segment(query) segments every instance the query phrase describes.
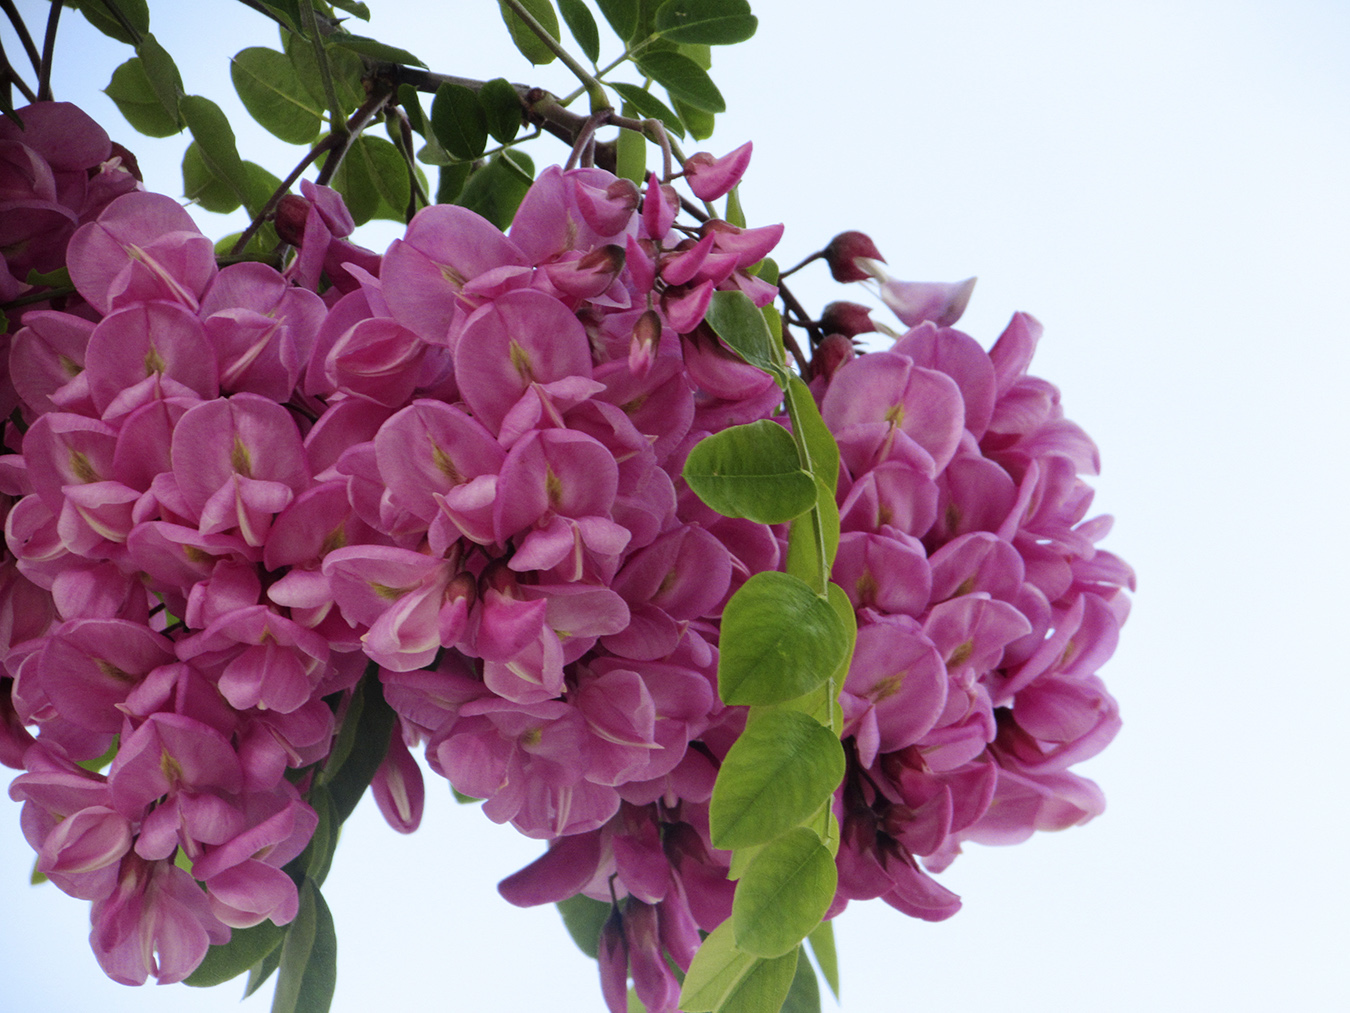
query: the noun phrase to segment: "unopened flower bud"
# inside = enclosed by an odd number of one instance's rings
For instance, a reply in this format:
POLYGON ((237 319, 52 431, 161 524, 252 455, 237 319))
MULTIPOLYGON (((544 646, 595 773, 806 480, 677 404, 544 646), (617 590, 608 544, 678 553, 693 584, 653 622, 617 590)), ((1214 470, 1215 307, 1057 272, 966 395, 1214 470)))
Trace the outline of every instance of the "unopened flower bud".
POLYGON ((827 382, 843 364, 855 357, 855 350, 850 337, 839 333, 834 333, 827 336, 815 350, 811 360, 811 379, 824 378, 827 382))
POLYGON ((856 263, 858 258, 868 258, 885 263, 884 259, 870 237, 860 231, 846 231, 835 236, 825 248, 823 253, 835 280, 841 282, 863 281, 871 275, 863 269, 856 263))
POLYGON ((274 226, 279 238, 284 242, 293 246, 302 246, 305 226, 311 205, 305 198, 288 193, 278 202, 275 212, 274 226))
POLYGON ((863 305, 845 301, 835 301, 825 307, 820 320, 820 326, 825 335, 841 335, 850 339, 858 334, 874 332, 877 328, 870 318, 870 309, 863 305))

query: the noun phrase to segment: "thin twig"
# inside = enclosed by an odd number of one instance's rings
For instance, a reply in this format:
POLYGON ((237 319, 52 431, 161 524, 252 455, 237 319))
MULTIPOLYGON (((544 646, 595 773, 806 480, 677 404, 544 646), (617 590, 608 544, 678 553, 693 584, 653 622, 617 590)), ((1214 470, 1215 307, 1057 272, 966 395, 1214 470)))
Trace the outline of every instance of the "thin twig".
POLYGON ((327 185, 334 175, 352 145, 372 119, 376 116, 388 100, 392 92, 388 90, 387 82, 383 82, 343 125, 345 132, 339 132, 335 127, 334 132, 342 142, 331 150, 315 181, 319 185, 327 185))
POLYGON ((244 231, 231 249, 230 254, 235 255, 242 253, 248 242, 261 226, 269 215, 273 213, 280 200, 286 195, 305 169, 324 153, 332 148, 341 139, 336 135, 330 133, 311 149, 290 174, 271 195, 258 214, 244 231))
POLYGON ((38 100, 49 101, 53 98, 50 82, 54 59, 54 50, 57 34, 58 23, 63 5, 59 3, 52 3, 46 27, 38 85, 38 100))
POLYGON ((0 9, 4 10, 29 57, 35 72, 41 73, 41 57, 23 20, 12 0, 0 0, 0 9))
MULTIPOLYGON (((811 321, 799 302, 783 282, 780 275, 777 287, 785 306, 804 321, 812 349, 817 347, 824 338, 817 325, 811 321)), ((785 330, 783 335, 784 341, 796 360, 803 376, 807 376, 809 369, 808 362, 792 335, 785 330)))
POLYGON ((13 84, 25 97, 30 102, 37 102, 37 96, 12 67, 9 62, 3 48, 4 43, 0 42, 0 82, 7 84, 13 84))

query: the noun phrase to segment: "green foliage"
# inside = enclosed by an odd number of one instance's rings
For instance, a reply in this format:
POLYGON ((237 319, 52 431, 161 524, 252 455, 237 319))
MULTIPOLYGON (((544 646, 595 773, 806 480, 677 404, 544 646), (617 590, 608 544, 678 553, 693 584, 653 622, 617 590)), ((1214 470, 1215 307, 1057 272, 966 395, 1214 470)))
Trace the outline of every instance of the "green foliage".
POLYGON ((350 747, 343 747, 346 755, 335 755, 336 763, 330 761, 323 774, 323 780, 331 791, 335 822, 339 824, 346 821, 386 756, 395 720, 395 713, 385 701, 377 678, 368 670, 355 691, 339 736, 340 746, 350 724, 353 729, 349 736, 350 747))
POLYGON ((280 946, 287 932, 270 921, 265 921, 248 928, 233 928, 229 943, 210 947, 203 961, 185 980, 186 985, 197 987, 212 987, 234 978, 256 965, 280 946))
POLYGON ((330 45, 340 47, 376 61, 424 68, 428 66, 418 58, 406 50, 380 42, 374 39, 363 36, 344 33, 336 33, 326 38, 330 45))
POLYGON ((596 0, 597 5, 612 28, 621 40, 626 43, 633 39, 638 28, 639 8, 639 0, 596 0))
POLYGON ((744 293, 739 291, 714 292, 705 320, 719 338, 751 364, 782 377, 783 372, 779 367, 783 359, 781 341, 772 336, 762 313, 744 293))
POLYGON ((669 0, 656 11, 654 29, 665 38, 673 42, 712 45, 724 45, 742 42, 753 36, 757 27, 757 18, 750 13, 750 7, 746 0, 669 0))
POLYGON ((594 64, 598 61, 600 52, 600 42, 598 26, 586 5, 580 0, 558 0, 559 9, 570 31, 585 55, 594 64))
POLYGON ((654 79, 664 87, 673 100, 710 113, 725 112, 725 101, 705 70, 689 57, 673 51, 648 51, 637 59, 637 66, 643 74, 654 79))
POLYGON ((799 956, 799 948, 779 958, 766 959, 753 956, 735 948, 731 920, 728 919, 704 940, 690 967, 681 992, 679 1008, 687 1013, 778 1013, 791 987, 799 956))
POLYGON ((473 210, 504 230, 508 227, 527 190, 534 173, 533 161, 527 156, 515 151, 497 154, 483 167, 471 175, 456 203, 473 210), (507 164, 508 158, 515 167, 507 164))
POLYGON ((104 90, 131 126, 141 133, 153 137, 166 137, 179 132, 183 125, 176 112, 166 109, 158 96, 140 57, 132 57, 114 71, 108 86, 104 90))
POLYGON ((599 935, 612 910, 611 904, 595 900, 580 893, 557 904, 567 930, 582 952, 593 959, 598 956, 599 935))
POLYGON ((336 985, 336 936, 331 914, 317 886, 308 877, 301 886, 299 912, 288 928, 281 950, 278 980, 271 1013, 327 1013, 336 985))
POLYGON ((206 163, 199 145, 194 141, 186 149, 182 163, 183 185, 184 196, 206 210, 217 213, 229 213, 241 206, 241 200, 233 188, 216 177, 206 163))
MULTIPOLYGON (((509 30, 512 40, 518 49, 532 64, 541 65, 549 63, 555 59, 555 54, 535 33, 503 0, 499 0, 501 15, 509 30)), ((560 33, 558 19, 550 0, 520 0, 521 5, 556 41, 560 33)))
POLYGON ((440 85, 433 100, 430 119, 434 134, 447 153, 459 160, 471 160, 479 158, 485 152, 488 133, 487 116, 475 92, 464 86, 447 82, 440 85))
POLYGON ((303 86, 293 61, 284 53, 262 47, 249 47, 237 53, 231 61, 231 76, 235 89, 248 112, 259 124, 279 139, 296 144, 310 144, 316 139, 322 123, 323 107, 303 86))
POLYGON ((689 104, 678 98, 672 98, 673 105, 688 129, 691 136, 698 140, 705 140, 714 133, 715 118, 713 113, 689 104))
POLYGON ((333 185, 342 194, 355 223, 360 225, 374 218, 406 221, 411 192, 407 163, 392 143, 376 136, 362 135, 351 146, 333 178, 333 185))
POLYGON ((184 92, 182 79, 173 60, 151 33, 146 33, 137 47, 137 53, 152 91, 167 114, 177 123, 181 123, 179 101, 184 92))
POLYGON ((795 973, 788 995, 783 1004, 780 1013, 821 1013, 821 1000, 819 986, 813 969, 803 953, 797 963, 795 973))
POLYGON ((801 469, 793 437, 780 425, 768 419, 731 427, 705 438, 688 455, 682 475, 690 487, 706 504, 725 516, 742 517, 764 524, 784 523, 809 510, 816 501, 816 484, 811 475, 801 469))
POLYGON ((126 44, 135 45, 139 37, 149 32, 149 14, 147 0, 115 0, 114 5, 102 0, 64 0, 65 6, 76 8, 98 30, 108 36, 126 44), (109 9, 114 6, 134 31, 128 32, 121 19, 117 18, 109 9))
POLYGON ((844 754, 837 735, 813 719, 797 711, 776 708, 754 713, 744 732, 728 752, 716 782, 710 804, 710 834, 715 848, 736 849, 764 844, 809 820, 827 801, 844 776, 844 754))
POLYGON ((808 937, 809 944, 823 975, 837 1001, 840 994, 840 983, 837 954, 832 922, 826 921, 817 926, 808 937))
POLYGON ((508 144, 515 139, 522 124, 523 108, 521 99, 514 86, 504 78, 497 78, 484 83, 477 96, 485 117, 488 133, 501 144, 508 144))
POLYGON ((205 167, 215 179, 228 186, 252 216, 258 216, 276 185, 275 177, 252 163, 245 163, 238 154, 233 131, 225 115, 215 103, 202 96, 184 96, 180 103, 180 109, 197 146, 205 167))
POLYGON ((798 577, 768 570, 751 576, 733 596, 724 609, 718 671, 719 695, 727 704, 772 704, 794 699, 821 686, 846 658, 850 639, 840 617, 825 596, 818 594, 798 577))
POLYGON ((734 935, 738 949, 762 957, 779 957, 794 949, 818 924, 833 899, 837 885, 837 873, 833 856, 813 831, 805 827, 796 827, 760 848, 738 882, 734 897, 732 915, 734 935))
MULTIPOLYGON (((335 92, 344 115, 351 114, 366 98, 362 80, 364 65, 360 56, 352 51, 341 47, 327 46, 324 51, 335 92)), ((292 64, 305 92, 318 108, 327 110, 328 104, 319 63, 312 44, 297 33, 283 31, 283 49, 292 64)))
MULTIPOLYGON (((616 140, 616 175, 633 181, 641 185, 645 180, 646 141, 639 133, 621 129, 616 140)), ((625 114, 631 115, 631 111, 626 105, 625 114)))

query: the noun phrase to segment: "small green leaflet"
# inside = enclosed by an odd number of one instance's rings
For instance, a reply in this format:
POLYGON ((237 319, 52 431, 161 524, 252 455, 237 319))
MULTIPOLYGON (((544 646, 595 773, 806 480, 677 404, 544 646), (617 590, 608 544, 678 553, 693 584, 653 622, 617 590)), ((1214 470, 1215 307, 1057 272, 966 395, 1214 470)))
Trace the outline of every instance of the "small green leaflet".
POLYGON ((753 36, 757 27, 757 18, 751 14, 749 3, 744 0, 669 0, 657 10, 654 27, 658 34, 673 42, 713 45, 724 45, 742 42, 753 36))
POLYGON ((596 0, 597 5, 606 19, 621 41, 626 43, 632 40, 638 26, 639 12, 639 0, 596 0))
MULTIPOLYGON (((744 293, 739 291, 714 292, 705 320, 716 334, 748 362, 780 377, 785 371, 778 369, 782 360, 782 345, 773 336, 762 313, 744 293)), ((837 448, 835 454, 837 465, 837 448)))
POLYGON ((477 96, 485 117, 487 130, 495 140, 504 145, 514 140, 522 124, 524 108, 516 87, 503 78, 497 78, 484 83, 477 96))
POLYGON ((521 176, 533 177, 534 168, 532 160, 522 152, 513 150, 495 155, 485 166, 473 172, 455 202, 474 211, 504 230, 508 228, 529 187, 529 182, 521 176), (514 170, 505 163, 508 157, 516 168, 514 170))
MULTIPOLYGON (((555 54, 518 15, 513 12, 503 0, 498 0, 501 15, 509 30, 513 41, 517 48, 532 64, 541 65, 553 62, 555 54)), ((560 33, 558 21, 550 0, 518 0, 523 8, 557 41, 560 33)))
POLYGON ((683 984, 678 1007, 687 1013, 774 1013, 780 1009, 790 990, 799 957, 799 948, 775 959, 758 958, 737 949, 733 937, 731 920, 728 919, 706 938, 696 954, 683 984))
POLYGON ((359 225, 375 218, 406 222, 411 190, 407 163, 392 142, 366 134, 360 137, 352 144, 333 179, 333 185, 344 197, 355 223, 359 225))
POLYGON ((322 123, 323 109, 307 92, 292 61, 283 53, 263 47, 250 47, 239 52, 232 59, 230 71, 235 89, 248 112, 259 124, 279 139, 294 144, 310 144, 317 137, 322 123))
POLYGON ((779 1013, 821 1013, 820 991, 814 970, 803 952, 797 963, 795 974, 787 997, 779 1013))
POLYGON ((809 944, 823 975, 837 1000, 840 994, 840 981, 837 955, 832 922, 827 921, 820 924, 808 937, 809 944))
POLYGON ((597 957, 600 933, 612 910, 611 904, 595 900, 582 894, 578 894, 556 903, 569 933, 582 952, 593 959, 597 957))
POLYGON ((674 51, 648 51, 636 60, 639 70, 662 85, 673 99, 710 113, 720 113, 725 111, 725 100, 706 72, 691 59, 674 51))
POLYGON ((764 419, 744 425, 727 428, 702 440, 689 454, 682 475, 695 493, 708 505, 725 516, 746 518, 760 523, 775 524, 789 521, 810 509, 817 502, 816 484, 812 476, 801 468, 795 444, 790 433, 777 423, 764 419))
POLYGON ((336 985, 336 937, 332 916, 317 886, 307 877, 300 888, 299 912, 288 928, 282 947, 277 985, 271 1013, 328 1013, 336 985))
POLYGON ((406 50, 380 42, 374 39, 358 35, 336 33, 327 37, 329 44, 346 49, 376 61, 417 67, 426 69, 427 65, 418 58, 406 50))
POLYGON ((181 131, 182 123, 163 106, 139 57, 133 57, 116 68, 105 91, 131 126, 141 133, 151 137, 166 137, 181 131))
POLYGON ((431 114, 432 129, 440 143, 449 154, 460 160, 473 160, 482 156, 486 148, 488 133, 487 116, 475 92, 464 86, 447 82, 440 85, 433 100, 431 114))
POLYGON ((719 694, 727 704, 772 704, 794 699, 819 687, 838 670, 849 649, 849 632, 831 602, 797 577, 768 570, 754 575, 734 594, 724 610, 718 673, 719 694))
POLYGON ((581 0, 558 0, 558 5, 564 20, 585 55, 594 64, 598 61, 600 52, 600 42, 598 26, 589 10, 581 0))
POLYGON ((837 872, 832 855, 816 834, 806 827, 796 827, 761 848, 738 882, 733 901, 732 920, 737 948, 761 957, 778 957, 792 951, 819 923, 834 897, 837 885, 837 872))
MULTIPOLYGON (((65 6, 78 8, 89 23, 105 35, 127 44, 136 45, 137 39, 127 32, 120 21, 109 10, 105 0, 65 0, 65 6)), ((146 0, 116 0, 117 8, 138 35, 144 36, 149 30, 149 14, 146 0)))
POLYGON ((184 980, 187 985, 197 987, 211 987, 229 980, 247 971, 279 947, 286 935, 286 929, 277 926, 268 919, 252 927, 232 929, 229 942, 221 945, 211 946, 201 964, 184 980))
POLYGON ((716 780, 710 804, 710 833, 715 848, 738 849, 769 842, 812 817, 828 800, 843 778, 845 760, 838 736, 812 718, 793 710, 772 709, 754 715, 743 733, 729 751, 716 780))

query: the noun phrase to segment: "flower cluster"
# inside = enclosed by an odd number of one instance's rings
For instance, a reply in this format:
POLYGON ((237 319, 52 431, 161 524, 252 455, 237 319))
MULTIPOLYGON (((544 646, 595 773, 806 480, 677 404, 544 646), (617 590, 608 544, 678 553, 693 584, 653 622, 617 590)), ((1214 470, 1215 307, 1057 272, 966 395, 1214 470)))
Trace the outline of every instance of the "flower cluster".
POLYGON ((1085 519, 1093 493, 1078 475, 1098 472, 1097 449, 1081 428, 1063 417, 1057 388, 1026 372, 1042 328, 1032 317, 1018 313, 989 352, 951 325, 961 316, 975 280, 949 285, 891 280, 874 255, 856 258, 863 273, 879 281, 880 296, 910 328, 886 351, 853 357, 849 337, 872 328, 865 307, 835 303, 825 318, 854 323, 821 343, 814 383, 825 420, 839 443, 843 465, 838 497, 842 535, 833 575, 855 605, 859 640, 842 695, 850 762, 835 804, 842 828, 836 913, 851 899, 882 898, 906 914, 935 921, 957 911, 960 900, 919 868, 940 871, 956 857, 962 842, 1017 843, 1038 830, 1063 829, 1101 813, 1104 803, 1097 786, 1067 769, 1105 748, 1120 727, 1117 705, 1095 673, 1114 650, 1135 578, 1126 564, 1094 544, 1109 531, 1110 517, 1085 519))
MULTIPOLYGON (((679 477, 689 450, 711 432, 777 415, 783 391, 700 326, 716 290, 739 290, 763 308, 777 292, 754 273, 783 230, 681 220, 680 195, 653 175, 644 188, 595 168, 543 171, 505 232, 458 206, 426 207, 382 256, 351 244, 352 220, 334 192, 307 182, 278 206, 277 231, 299 251, 284 272, 257 262, 218 268, 213 246, 172 198, 136 190, 82 132, 0 137, 0 154, 27 167, 33 212, 70 222, 64 237, 42 225, 3 246, 9 280, 65 263, 82 304, 28 311, 8 357, 23 426, 8 430, 0 471, 8 552, 0 571, 0 761, 23 770, 11 786, 41 873, 93 906, 93 949, 110 977, 129 983, 182 980, 235 928, 295 918, 298 890, 287 865, 304 851, 321 819, 307 800, 365 672, 399 718, 372 790, 389 823, 405 833, 418 827, 424 790, 412 746, 457 790, 550 849, 500 888, 517 905, 563 901, 581 894, 616 905, 599 938, 602 987, 611 1009, 626 1010, 627 979, 653 1013, 675 1009, 680 969, 731 912, 730 853, 712 847, 707 810, 720 763, 744 727, 745 709, 722 704, 716 684, 720 613, 749 576, 781 567, 786 530, 714 513, 679 477)), ((971 286, 912 286, 889 280, 869 239, 831 244, 843 281, 872 277, 909 329, 890 351, 855 357, 850 337, 871 326, 865 309, 837 304, 811 367, 813 391, 843 456, 838 496, 842 533, 833 575, 855 605, 859 639, 841 698, 848 763, 834 806, 842 830, 835 914, 851 899, 878 897, 919 918, 946 918, 959 902, 918 867, 942 868, 967 840, 1002 843, 1088 819, 1102 808, 1096 788, 1066 769, 1106 745, 1120 722, 1096 673, 1125 617, 1129 569, 1094 545, 1108 525, 1086 517, 1096 448, 1060 411, 1056 389, 1025 374, 1040 328, 1019 315, 990 352, 953 328, 971 286)), ((747 169, 749 145, 719 159, 698 153, 684 165, 689 188, 704 201, 724 196, 747 169)), ((75 114, 30 107, 29 123, 75 114)))

